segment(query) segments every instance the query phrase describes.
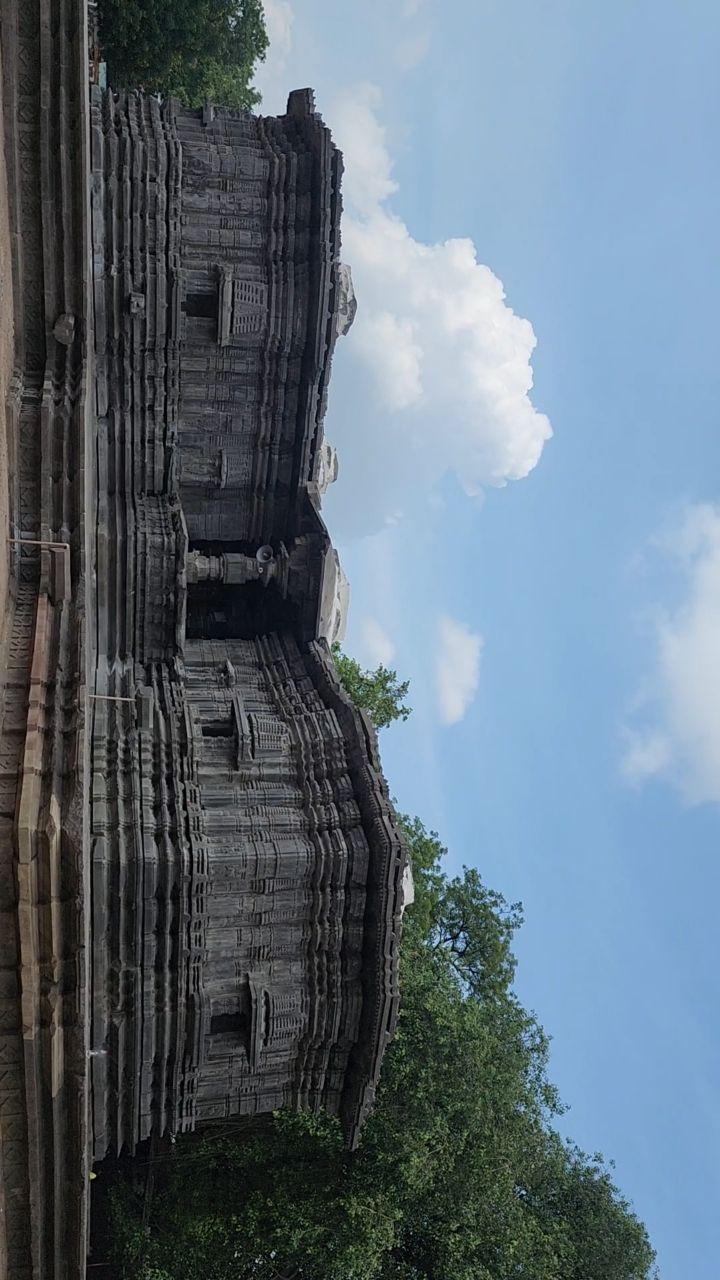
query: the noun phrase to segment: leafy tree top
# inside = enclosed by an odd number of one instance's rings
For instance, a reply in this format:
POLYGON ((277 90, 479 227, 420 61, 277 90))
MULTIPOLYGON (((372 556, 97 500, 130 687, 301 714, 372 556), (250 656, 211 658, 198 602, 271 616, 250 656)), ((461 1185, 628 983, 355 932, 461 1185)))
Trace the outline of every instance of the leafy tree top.
POLYGON ((378 730, 398 720, 407 721, 412 709, 403 702, 409 691, 409 681, 400 681, 396 671, 381 664, 373 670, 363 669, 357 660, 343 653, 337 642, 331 648, 339 678, 344 688, 356 705, 366 711, 378 730))
POLYGON ((448 879, 442 868, 443 845, 416 819, 402 819, 413 854, 417 898, 408 912, 401 956, 402 1003, 398 1033, 387 1054, 376 1105, 355 1155, 345 1151, 337 1122, 325 1116, 278 1114, 261 1129, 232 1141, 222 1136, 197 1144, 179 1142, 160 1175, 149 1218, 143 1218, 143 1204, 124 1183, 112 1196, 115 1250, 125 1280, 449 1280, 651 1280, 655 1259, 645 1231, 599 1157, 589 1157, 559 1137, 552 1122, 562 1109, 547 1075, 548 1040, 535 1018, 523 1009, 513 992, 512 937, 521 920, 521 909, 485 887, 475 871, 448 879))
POLYGON ((189 106, 198 106, 209 100, 231 108, 251 108, 261 100, 251 84, 256 63, 265 57, 268 43, 262 0, 100 0, 101 39, 108 66, 110 82, 116 87, 135 88, 176 97, 189 106))

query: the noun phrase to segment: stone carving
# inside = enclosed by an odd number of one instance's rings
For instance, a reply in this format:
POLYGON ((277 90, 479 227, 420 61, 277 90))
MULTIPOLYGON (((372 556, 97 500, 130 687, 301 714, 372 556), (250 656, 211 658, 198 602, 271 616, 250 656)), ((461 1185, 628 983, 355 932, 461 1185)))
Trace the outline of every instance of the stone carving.
POLYGON ((56 320, 53 330, 53 334, 57 341, 66 346, 70 346, 74 340, 75 330, 75 317, 64 313, 56 320))
POLYGON ((337 335, 342 336, 347 334, 355 318, 357 310, 357 302, 352 279, 351 268, 345 264, 339 264, 338 271, 337 335))
POLYGON ((337 480, 339 469, 338 453, 328 440, 323 440, 322 445, 318 452, 318 462, 317 485, 320 496, 324 496, 329 486, 337 480))
POLYGON ((339 262, 342 161, 307 89, 290 94, 286 114, 273 119, 90 88, 84 0, 7 0, 3 10, 3 87, 13 226, 16 368, 9 403, 13 537, 13 586, 0 706, 0 1263, 15 1280, 81 1280, 87 1235, 88 1161, 133 1152, 141 1141, 287 1105, 335 1111, 352 1146, 368 1113, 397 1012, 397 962, 406 857, 381 773, 373 731, 338 685, 327 642, 342 637, 349 590, 318 506, 338 464, 322 435, 334 343, 355 314, 352 281, 339 262))
POLYGON ((325 556, 320 615, 318 626, 318 635, 326 640, 330 645, 343 642, 346 631, 350 597, 350 586, 341 564, 336 550, 332 547, 325 556))
POLYGON ((85 685, 84 484, 86 265, 83 259, 86 167, 78 142, 87 113, 83 4, 74 0, 7 0, 2 9, 2 72, 5 157, 8 171, 15 333, 15 367, 5 407, 8 433, 11 558, 12 580, 5 619, 7 643, 0 664, 0 1271, 14 1280, 74 1279, 84 1274, 86 1248, 85 983, 83 964, 85 937, 82 831, 87 792, 82 776, 85 685))
POLYGON ((253 581, 261 581, 265 587, 274 579, 280 563, 275 557, 272 546, 266 545, 259 548, 254 557, 243 553, 229 552, 218 555, 208 555, 196 550, 188 552, 186 556, 186 576, 188 585, 216 582, 239 585, 253 581))
POLYGON ((411 865, 408 860, 403 874, 402 889, 402 912, 415 901, 415 888, 411 865))
POLYGON ((349 588, 318 510, 318 497, 338 471, 335 453, 322 439, 332 349, 355 309, 349 273, 338 265, 341 160, 307 90, 290 95, 286 115, 275 119, 222 111, 193 111, 133 94, 114 96, 94 89, 92 100, 94 187, 102 193, 93 225, 96 306, 95 339, 103 442, 99 450, 98 490, 118 535, 107 543, 109 573, 98 579, 97 616, 104 621, 102 661, 108 701, 95 706, 91 802, 94 919, 117 918, 117 926, 93 933, 91 1098, 95 1158, 118 1154, 155 1135, 292 1105, 337 1111, 352 1145, 371 1101, 397 1004, 397 947, 406 861, 368 727, 338 686, 326 643, 343 636, 349 588), (145 259, 137 259, 118 201, 123 182, 138 190, 131 206, 145 210, 145 259), (109 461, 118 454, 136 459, 124 489, 114 484, 109 461), (141 690, 153 713, 134 719, 117 699, 141 690), (119 270, 108 274, 101 248, 112 243, 119 270), (132 383, 140 371, 153 396, 138 397, 132 383))

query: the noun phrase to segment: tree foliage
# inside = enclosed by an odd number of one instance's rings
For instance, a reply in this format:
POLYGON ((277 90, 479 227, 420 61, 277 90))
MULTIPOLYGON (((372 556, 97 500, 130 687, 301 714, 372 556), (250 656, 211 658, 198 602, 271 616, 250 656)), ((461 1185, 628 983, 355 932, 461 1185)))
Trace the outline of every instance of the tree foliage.
POLYGON ((655 1259, 646 1234, 599 1157, 590 1158, 560 1138, 553 1124, 562 1107, 547 1077, 548 1040, 535 1018, 522 1008, 513 992, 512 936, 521 921, 521 909, 485 887, 475 871, 450 879, 441 870, 442 844, 416 820, 403 819, 413 856, 417 900, 407 915, 401 954, 402 1005, 398 1033, 386 1057, 376 1106, 354 1156, 344 1150, 337 1122, 323 1116, 277 1114, 263 1133, 187 1146, 180 1141, 164 1172, 145 1226, 139 1202, 125 1185, 113 1193, 115 1241, 125 1280, 357 1280, 649 1280, 655 1259))
POLYGON ((396 671, 381 664, 374 670, 363 669, 355 659, 345 655, 337 643, 331 647, 339 679, 343 686, 356 705, 367 712, 377 729, 385 727, 397 720, 407 720, 412 710, 404 702, 409 690, 409 681, 400 682, 396 671))
POLYGON ((259 102, 259 96, 251 86, 255 65, 265 57, 268 42, 261 0, 100 0, 101 37, 111 83, 116 87, 141 87, 148 91, 176 97, 189 106, 197 106, 208 100, 233 108, 250 108, 259 102))

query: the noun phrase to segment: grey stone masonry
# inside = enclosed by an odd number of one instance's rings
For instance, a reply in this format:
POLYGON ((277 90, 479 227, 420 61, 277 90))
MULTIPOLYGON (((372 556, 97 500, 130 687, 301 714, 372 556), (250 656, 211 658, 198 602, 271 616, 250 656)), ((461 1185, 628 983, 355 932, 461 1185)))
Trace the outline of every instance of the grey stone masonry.
POLYGON ((9 557, 10 577, 0 666, 0 1277, 16 1280, 71 1280, 84 1274, 89 1156, 86 1079, 87 901, 86 673, 89 661, 86 598, 85 490, 88 364, 87 55, 84 0, 3 0, 1 29, 4 148, 8 182, 14 324, 14 366, 3 409, 7 432, 9 527, 1 531, 9 557))
POLYGON ((347 308, 348 285, 339 263, 342 161, 307 89, 290 95, 286 115, 274 119, 92 90, 92 216, 98 433, 96 553, 97 674, 91 748, 92 950, 91 1091, 95 1159, 130 1151, 147 1138, 290 1105, 339 1113, 351 1145, 372 1102, 380 1064, 397 1012, 397 951, 405 859, 379 766, 373 732, 341 691, 320 633, 326 573, 336 574, 335 557, 319 509, 327 388, 341 302, 347 308))
POLYGON ((290 94, 285 115, 267 118, 90 87, 98 56, 93 3, 90 43, 86 0, 2 0, 2 80, 15 331, 14 370, 6 396, 10 583, 0 656, 0 1280, 79 1280, 84 1274, 92 1163, 134 1151, 139 1143, 289 1106, 337 1113, 351 1147, 372 1104, 383 1055, 397 1018, 398 950, 406 855, 381 773, 374 730, 341 690, 324 636, 337 634, 348 592, 319 505, 337 465, 322 436, 334 342, 350 325, 356 306, 350 275, 339 259, 342 161, 307 89, 290 94))

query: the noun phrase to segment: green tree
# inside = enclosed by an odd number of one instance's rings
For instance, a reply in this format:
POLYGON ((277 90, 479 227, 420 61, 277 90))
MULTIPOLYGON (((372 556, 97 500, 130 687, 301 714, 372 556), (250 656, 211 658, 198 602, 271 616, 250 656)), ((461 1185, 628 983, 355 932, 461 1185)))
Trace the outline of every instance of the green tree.
POLYGON ((407 721, 412 709, 403 703, 409 689, 409 681, 400 682, 396 671, 381 664, 374 670, 363 669, 355 659, 344 654, 336 642, 331 648, 339 678, 343 686, 356 705, 367 712, 378 730, 397 720, 407 721))
POLYGON ((142 1230, 142 1199, 126 1183, 114 1191, 112 1209, 113 1228, 126 1280, 260 1280, 291 1280, 306 1276, 326 1280, 364 1280, 376 1272, 394 1238, 395 1215, 389 1215, 383 1192, 361 1182, 361 1172, 345 1151, 337 1123, 324 1116, 279 1114, 267 1127, 239 1141, 211 1141, 179 1147, 177 1157, 169 1163, 163 1190, 155 1197, 151 1217, 142 1230))
POLYGON ((470 994, 481 1000, 506 996, 515 976, 515 959, 511 949, 512 937, 523 922, 522 903, 508 904, 500 893, 486 887, 477 869, 463 868, 463 875, 449 879, 440 870, 447 851, 436 833, 427 831, 420 819, 399 814, 399 819, 409 845, 416 882, 416 897, 414 907, 406 925, 413 937, 418 938, 433 951, 444 950, 446 962, 461 986, 470 994))
POLYGON ((259 94, 250 86, 256 63, 265 58, 268 42, 261 0, 100 0, 101 37, 111 83, 117 87, 138 87, 167 96, 176 96, 187 105, 197 106, 208 100, 233 108, 250 108, 259 102, 259 94))
POLYGON ((126 1280, 337 1280, 649 1280, 655 1259, 645 1232, 599 1157, 589 1158, 558 1135, 554 1123, 562 1108, 547 1075, 548 1039, 533 1016, 523 1009, 513 992, 512 937, 521 920, 520 908, 487 889, 474 871, 449 880, 442 870, 443 845, 419 820, 403 818, 416 878, 416 905, 409 910, 401 951, 402 1004, 398 1032, 386 1058, 376 1105, 355 1155, 344 1151, 337 1122, 323 1116, 279 1114, 249 1138, 178 1146, 165 1171, 144 1230, 141 1205, 127 1189, 114 1193, 115 1237, 126 1280))

